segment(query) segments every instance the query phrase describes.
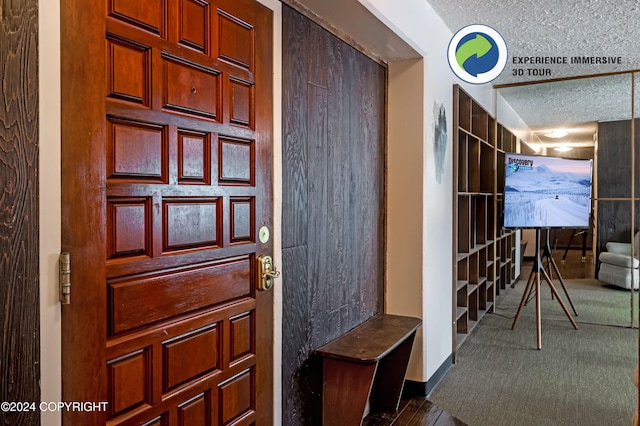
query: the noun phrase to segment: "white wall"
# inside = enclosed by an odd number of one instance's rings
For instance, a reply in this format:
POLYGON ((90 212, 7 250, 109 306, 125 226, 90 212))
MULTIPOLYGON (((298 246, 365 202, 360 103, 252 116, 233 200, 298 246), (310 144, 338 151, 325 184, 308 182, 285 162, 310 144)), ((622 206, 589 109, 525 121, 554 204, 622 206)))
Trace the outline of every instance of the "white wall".
MULTIPOLYGON (((426 98, 425 132, 424 137, 425 151, 423 180, 426 193, 424 207, 423 261, 424 265, 423 278, 426 289, 425 307, 426 333, 426 364, 427 380, 431 377, 452 353, 452 318, 453 300, 452 291, 453 269, 452 253, 453 249, 452 230, 454 225, 452 197, 453 187, 453 100, 452 85, 456 82, 446 59, 446 51, 452 34, 427 3, 426 13, 428 17, 422 27, 422 40, 427 51, 426 98), (435 113, 440 104, 445 106, 447 121, 447 143, 444 161, 444 171, 438 183, 436 173, 436 158, 434 146, 435 113)), ((492 100, 491 90, 482 90, 475 96, 485 102, 492 100)))
MULTIPOLYGON (((60 123, 60 1, 39 0, 39 35, 40 149, 39 165, 40 171, 40 282, 41 368, 41 401, 52 402, 61 401, 61 319, 58 298, 58 275, 57 261, 61 246, 61 194, 60 171, 61 128, 60 123)), ((282 173, 282 129, 281 95, 282 83, 282 22, 281 3, 277 0, 257 0, 274 11, 274 68, 273 72, 274 86, 274 103, 273 107, 274 125, 274 222, 273 227, 274 261, 279 268, 282 263, 281 243, 282 173)), ((281 424, 281 403, 282 288, 277 281, 274 291, 274 424, 281 424)), ((60 412, 42 412, 41 417, 42 425, 53 426, 61 424, 60 412)))

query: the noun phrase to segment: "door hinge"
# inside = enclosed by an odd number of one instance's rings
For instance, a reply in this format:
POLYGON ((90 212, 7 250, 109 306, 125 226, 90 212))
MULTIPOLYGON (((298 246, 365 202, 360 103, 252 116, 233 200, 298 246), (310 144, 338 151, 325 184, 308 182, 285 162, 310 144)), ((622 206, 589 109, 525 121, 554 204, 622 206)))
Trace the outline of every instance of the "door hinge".
POLYGON ((70 266, 70 253, 66 252, 60 253, 59 262, 59 280, 60 300, 61 304, 66 305, 70 304, 70 292, 71 288, 70 273, 71 273, 70 266))

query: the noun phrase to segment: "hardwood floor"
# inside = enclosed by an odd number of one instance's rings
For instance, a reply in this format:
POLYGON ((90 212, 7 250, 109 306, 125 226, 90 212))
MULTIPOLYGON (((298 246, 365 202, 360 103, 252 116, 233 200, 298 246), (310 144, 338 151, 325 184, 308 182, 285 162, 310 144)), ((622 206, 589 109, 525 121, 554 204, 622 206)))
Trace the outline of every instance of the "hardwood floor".
POLYGON ((425 398, 416 397, 412 399, 405 399, 401 401, 399 410, 395 413, 385 413, 370 415, 363 421, 363 426, 464 426, 468 425, 457 419, 430 402, 425 398))

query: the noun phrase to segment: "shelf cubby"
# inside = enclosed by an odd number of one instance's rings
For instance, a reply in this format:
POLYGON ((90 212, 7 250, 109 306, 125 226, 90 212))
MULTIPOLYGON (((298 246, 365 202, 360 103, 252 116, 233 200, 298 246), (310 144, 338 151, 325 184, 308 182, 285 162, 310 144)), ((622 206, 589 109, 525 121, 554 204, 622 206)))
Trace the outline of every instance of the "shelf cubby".
POLYGON ((503 227, 503 202, 502 195, 500 194, 496 196, 495 209, 496 213, 495 216, 496 220, 495 224, 496 228, 496 235, 499 237, 504 236, 505 230, 503 227))
POLYGON ((470 228, 471 208, 471 197, 467 195, 460 195, 458 198, 458 210, 457 214, 458 222, 458 238, 457 245, 459 253, 468 253, 472 247, 471 242, 470 228))
MULTIPOLYGON (((467 308, 463 307, 457 307, 455 312, 456 314, 456 329, 458 334, 465 335, 464 338, 468 332, 468 327, 467 308)), ((457 339, 456 344, 457 346, 462 343, 462 339, 457 339)))
POLYGON ((496 224, 495 217, 496 219, 495 210, 496 206, 495 203, 495 196, 489 196, 487 203, 487 230, 488 238, 494 239, 496 235, 496 224))
POLYGON ((487 230, 487 196, 479 196, 475 198, 475 220, 476 242, 479 245, 485 245, 488 239, 487 230))
POLYGON ((468 297, 468 312, 469 320, 477 322, 479 320, 478 303, 479 299, 478 294, 478 285, 470 285, 468 297))
POLYGON ((476 136, 480 139, 486 141, 488 132, 488 115, 486 111, 478 104, 472 99, 471 103, 472 123, 472 129, 471 127, 472 134, 476 136))
POLYGON ((485 247, 479 251, 479 257, 478 261, 479 267, 479 279, 486 279, 488 275, 487 270, 489 263, 487 260, 487 251, 488 249, 489 248, 485 247))
POLYGON ((506 128, 499 123, 497 126, 497 140, 496 145, 498 150, 505 152, 516 152, 517 146, 517 137, 506 128))
POLYGON ((477 210, 476 205, 477 207, 477 197, 471 195, 470 200, 470 208, 469 210, 471 215, 471 219, 469 223, 469 237, 470 241, 469 243, 470 247, 470 251, 472 251, 476 248, 477 240, 476 242, 477 234, 477 221, 475 220, 473 215, 475 214, 477 210))
POLYGON ((489 311, 490 310, 491 310, 494 305, 494 281, 492 280, 487 280, 486 287, 486 303, 485 310, 489 311))
POLYGON ((458 295, 458 302, 457 307, 462 308, 468 308, 468 300, 469 284, 467 283, 463 286, 461 285, 457 293, 458 295))
POLYGON ((504 193, 505 182, 506 162, 506 156, 504 152, 499 152, 498 150, 496 160, 496 193, 500 194, 504 193))
POLYGON ((468 165, 467 163, 468 171, 468 192, 473 193, 480 193, 481 187, 480 158, 480 153, 482 142, 478 139, 470 135, 467 139, 468 145, 468 165))
POLYGON ((493 147, 495 147, 496 135, 496 121, 493 117, 489 116, 488 117, 488 136, 486 141, 493 147))
POLYGON ((458 134, 458 191, 464 193, 468 192, 468 165, 467 161, 468 157, 468 152, 467 135, 464 131, 459 131, 458 134))
POLYGON ((470 133, 471 131, 471 97, 464 92, 465 91, 460 91, 458 94, 457 101, 457 115, 458 121, 457 126, 462 129, 470 133))
POLYGON ((477 285, 479 281, 479 256, 478 251, 469 256, 469 276, 468 278, 469 284, 477 285))
POLYGON ((480 150, 480 192, 488 194, 492 194, 494 190, 495 153, 493 147, 487 143, 482 143, 480 150))

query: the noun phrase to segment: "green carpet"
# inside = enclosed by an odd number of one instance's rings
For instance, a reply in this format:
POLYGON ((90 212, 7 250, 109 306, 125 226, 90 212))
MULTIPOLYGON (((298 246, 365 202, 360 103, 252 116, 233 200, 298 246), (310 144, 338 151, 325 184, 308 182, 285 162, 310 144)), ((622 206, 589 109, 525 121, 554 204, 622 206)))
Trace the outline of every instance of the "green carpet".
MULTIPOLYGON (((542 296, 542 350, 536 350, 535 302, 531 301, 524 309, 516 330, 510 329, 526 284, 522 280, 515 288, 502 291, 495 314, 487 314, 458 351, 457 363, 429 397, 430 401, 471 426, 605 426, 629 426, 637 403, 637 391, 630 377, 638 359, 638 329, 630 329, 630 292, 604 286, 596 280, 564 280, 579 315, 575 318, 580 329, 574 330, 557 301, 551 299, 548 287, 543 285, 542 296)), ((557 283, 558 289, 564 299, 564 294, 557 283)))

